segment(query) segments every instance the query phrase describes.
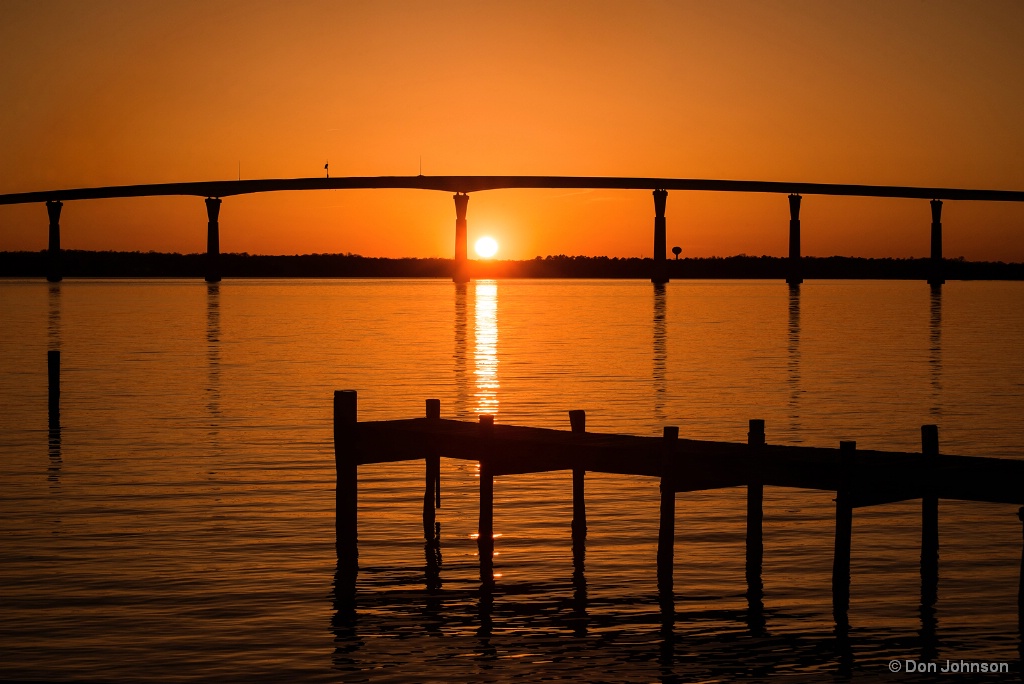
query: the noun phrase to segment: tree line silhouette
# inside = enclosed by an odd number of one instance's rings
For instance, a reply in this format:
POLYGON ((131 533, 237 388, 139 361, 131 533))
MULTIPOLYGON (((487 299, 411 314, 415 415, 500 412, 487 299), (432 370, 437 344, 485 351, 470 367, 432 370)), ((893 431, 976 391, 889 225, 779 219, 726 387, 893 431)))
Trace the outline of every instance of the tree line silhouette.
MULTIPOLYGON (((390 258, 366 257, 355 254, 312 254, 280 256, 225 253, 220 255, 220 266, 223 277, 451 277, 454 267, 453 259, 435 258, 390 258)), ((478 278, 650 278, 653 259, 554 255, 527 260, 483 260, 471 262, 471 275, 478 278)), ((172 253, 63 250, 62 269, 66 277, 204 277, 206 256, 202 253, 184 254, 172 253)), ((829 257, 802 257, 802 277, 810 279, 926 279, 932 274, 930 258, 870 258, 833 256, 829 257)), ((789 273, 788 258, 782 257, 741 255, 737 256, 671 259, 667 263, 669 278, 785 279, 789 273)), ((945 278, 955 280, 1024 280, 1024 263, 973 262, 958 258, 944 260, 945 278)), ((43 251, 0 252, 0 277, 45 277, 47 253, 43 251)))

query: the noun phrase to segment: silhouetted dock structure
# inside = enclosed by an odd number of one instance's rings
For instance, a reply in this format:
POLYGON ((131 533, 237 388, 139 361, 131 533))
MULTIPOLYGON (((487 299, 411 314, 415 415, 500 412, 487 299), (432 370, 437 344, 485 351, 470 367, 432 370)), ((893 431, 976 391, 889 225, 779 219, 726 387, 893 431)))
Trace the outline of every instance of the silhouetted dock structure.
MULTIPOLYGON (((357 527, 358 466, 424 458, 425 476, 423 518, 425 539, 435 543, 435 508, 441 504, 439 457, 476 461, 480 463, 479 537, 481 587, 493 588, 493 478, 515 474, 573 471, 573 519, 571 528, 574 554, 582 554, 586 532, 585 471, 660 478, 661 494, 660 519, 656 567, 659 591, 666 609, 671 607, 676 493, 742 486, 747 487, 746 569, 750 605, 762 608, 762 495, 765 485, 836 492, 836 526, 832 587, 837 626, 842 629, 849 603, 853 511, 857 508, 916 499, 922 500, 922 605, 933 606, 937 595, 939 533, 937 500, 951 499, 1024 505, 1024 460, 940 454, 937 426, 922 426, 922 450, 918 453, 858 450, 854 441, 841 441, 838 449, 765 444, 764 420, 751 420, 746 444, 680 439, 676 427, 665 427, 662 438, 586 432, 584 411, 570 411, 571 431, 495 424, 493 416, 481 415, 479 423, 440 418, 439 400, 427 400, 424 418, 358 422, 356 391, 336 391, 334 401, 334 431, 337 475, 337 535, 339 574, 353 583, 358 572, 357 527)), ((1020 602, 1024 601, 1024 553, 1022 556, 1020 602)), ((1024 507, 1016 513, 1024 523, 1024 507)))

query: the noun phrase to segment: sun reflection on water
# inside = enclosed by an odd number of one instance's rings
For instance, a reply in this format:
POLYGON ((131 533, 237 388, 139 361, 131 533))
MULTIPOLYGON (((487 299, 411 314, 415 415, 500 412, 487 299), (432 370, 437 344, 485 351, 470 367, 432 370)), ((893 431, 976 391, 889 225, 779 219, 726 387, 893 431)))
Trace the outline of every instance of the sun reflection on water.
POLYGON ((474 353, 476 384, 476 406, 475 410, 477 414, 498 414, 498 403, 497 392, 499 388, 497 348, 498 337, 497 316, 497 285, 495 281, 478 281, 475 285, 475 344, 474 353))

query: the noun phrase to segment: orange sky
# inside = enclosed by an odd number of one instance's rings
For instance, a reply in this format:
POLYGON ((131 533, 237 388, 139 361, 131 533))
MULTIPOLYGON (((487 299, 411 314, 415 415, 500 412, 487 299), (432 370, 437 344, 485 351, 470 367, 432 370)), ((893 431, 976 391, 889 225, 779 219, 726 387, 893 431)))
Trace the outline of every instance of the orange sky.
MULTIPOLYGON (((102 185, 223 179, 242 178, 320 176, 327 160, 333 175, 416 175, 422 155, 424 173, 650 176, 1024 189, 1024 2, 767 1, 649 2, 359 2, 181 1, 63 2, 5 0, 0 9, 0 193, 102 185)), ((450 194, 415 190, 278 193, 225 198, 221 213, 221 250, 259 253, 353 252, 371 256, 452 256, 455 212, 450 194)), ((651 256, 654 206, 649 191, 508 190, 473 194, 469 204, 469 240, 490 233, 503 245, 499 257, 518 259, 550 254, 651 256)), ((144 198, 65 202, 61 223, 64 248, 194 252, 205 250, 206 218, 202 198, 144 198)), ((930 215, 927 201, 806 196, 801 210, 805 255, 927 256, 930 215)), ((684 256, 787 253, 788 205, 785 196, 671 192, 668 201, 668 246, 681 245, 684 256)), ((1024 262, 1024 205, 946 201, 943 216, 946 257, 1024 262)), ((0 250, 41 249, 46 245, 46 212, 41 205, 0 206, 0 250)))

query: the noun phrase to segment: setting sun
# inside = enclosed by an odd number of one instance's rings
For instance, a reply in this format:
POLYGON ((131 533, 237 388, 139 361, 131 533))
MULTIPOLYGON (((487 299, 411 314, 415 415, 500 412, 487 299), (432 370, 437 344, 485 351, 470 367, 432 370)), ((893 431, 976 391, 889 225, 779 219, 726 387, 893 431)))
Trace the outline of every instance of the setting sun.
POLYGON ((499 246, 496 240, 488 236, 479 238, 475 244, 475 251, 480 257, 489 258, 493 256, 497 253, 499 246))

